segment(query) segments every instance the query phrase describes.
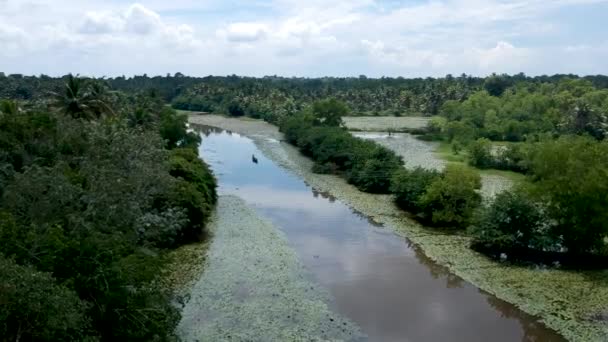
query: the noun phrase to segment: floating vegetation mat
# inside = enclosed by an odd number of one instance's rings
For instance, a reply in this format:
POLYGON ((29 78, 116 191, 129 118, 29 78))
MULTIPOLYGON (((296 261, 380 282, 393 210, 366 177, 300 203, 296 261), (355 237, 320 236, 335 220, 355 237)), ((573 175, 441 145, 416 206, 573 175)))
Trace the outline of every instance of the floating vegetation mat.
POLYGON ((329 294, 312 281, 293 250, 288 245, 285 236, 269 222, 261 218, 238 197, 230 196, 220 196, 217 211, 210 227, 214 235, 207 257, 207 264, 201 278, 192 288, 190 298, 184 307, 178 333, 184 341, 357 341, 364 338, 356 325, 349 320, 334 313, 328 306, 330 299, 329 294))
MULTIPOLYGON (((385 132, 353 132, 353 135, 365 139, 371 140, 385 147, 390 149, 403 158, 406 166, 410 168, 421 167, 429 169, 442 170, 447 162, 439 158, 435 152, 439 143, 422 141, 411 134, 407 133, 393 133, 390 135, 385 132)), ((490 175, 481 173, 481 178, 482 184, 481 193, 485 199, 491 199, 497 194, 512 187, 513 181, 505 177, 498 175, 490 175)))
POLYGON ((356 116, 354 117, 344 117, 343 120, 347 128, 353 130, 386 132, 388 129, 398 131, 404 129, 418 129, 426 127, 432 118, 430 117, 410 117, 404 116, 400 117, 388 116, 356 116))
POLYGON ((578 272, 561 270, 511 266, 493 261, 469 249, 469 237, 458 235, 445 235, 424 227, 407 218, 405 214, 394 205, 392 196, 363 193, 336 176, 311 173, 312 161, 299 153, 296 148, 286 143, 271 142, 268 138, 282 139, 275 126, 259 121, 255 122, 226 118, 218 116, 191 117, 192 123, 213 125, 249 136, 264 153, 268 157, 291 172, 301 177, 315 189, 328 193, 354 209, 364 214, 420 246, 427 256, 439 264, 447 267, 454 273, 481 289, 515 305, 527 313, 539 317, 544 324, 560 333, 569 340, 585 342, 595 341, 604 342, 608 341, 608 295, 608 271, 582 271, 578 272))

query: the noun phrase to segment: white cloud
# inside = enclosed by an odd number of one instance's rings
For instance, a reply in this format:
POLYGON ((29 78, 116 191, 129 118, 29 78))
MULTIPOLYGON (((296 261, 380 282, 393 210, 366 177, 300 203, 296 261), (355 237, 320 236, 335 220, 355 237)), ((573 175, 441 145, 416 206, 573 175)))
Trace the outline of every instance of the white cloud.
POLYGON ((123 19, 108 12, 87 12, 85 16, 84 20, 79 30, 80 33, 89 34, 107 34, 123 30, 125 23, 123 19))
POLYGON ((139 34, 149 34, 162 29, 166 26, 162 22, 158 14, 140 4, 134 4, 126 11, 125 17, 126 27, 127 31, 139 34))
POLYGON ((3 46, 0 49, 0 54, 11 55, 18 53, 21 50, 25 48, 29 38, 23 29, 16 27, 12 26, 4 25, 0 22, 0 46, 3 46))
POLYGON ((206 0, 147 0, 144 4, 126 3, 122 0, 0 0, 0 63, 6 72, 39 73, 91 72, 98 74, 147 72, 151 74, 180 71, 197 75, 235 73, 253 75, 273 74, 317 76, 322 75, 371 75, 434 76, 459 73, 486 74, 492 72, 525 72, 531 74, 566 72, 608 73, 608 66, 600 61, 606 56, 605 50, 593 46, 607 46, 596 37, 607 35, 608 28, 589 32, 571 32, 579 29, 581 19, 566 16, 570 8, 581 10, 588 8, 608 10, 608 0, 482 0, 429 0, 406 3, 371 0, 339 0, 330 2, 322 0, 273 0, 265 2, 206 0), (52 63, 60 56, 69 56, 71 63, 52 63))
POLYGON ((527 49, 517 48, 507 42, 499 41, 495 47, 486 50, 480 49, 476 49, 474 52, 477 56, 480 68, 490 72, 498 69, 505 65, 511 67, 509 68, 524 66, 526 62, 530 60, 532 57, 527 49))
POLYGON ((262 23, 250 22, 242 22, 240 23, 234 23, 229 25, 224 29, 218 30, 218 36, 226 39, 232 42, 252 42, 260 40, 266 37, 270 29, 266 25, 262 23))

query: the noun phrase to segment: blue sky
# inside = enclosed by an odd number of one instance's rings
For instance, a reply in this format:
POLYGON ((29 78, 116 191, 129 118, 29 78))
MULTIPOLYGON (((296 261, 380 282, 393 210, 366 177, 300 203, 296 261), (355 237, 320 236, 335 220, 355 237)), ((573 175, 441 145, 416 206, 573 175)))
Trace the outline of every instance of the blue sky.
POLYGON ((561 73, 608 74, 608 0, 431 0, 353 0, 347 1, 251 0, 154 0, 137 2, 121 0, 0 0, 0 72, 56 75, 69 72, 99 76, 129 75, 146 73, 152 75, 180 72, 196 76, 233 74, 259 76, 268 75, 301 76, 395 76, 412 77, 467 73, 477 75, 524 72, 531 75, 561 73))

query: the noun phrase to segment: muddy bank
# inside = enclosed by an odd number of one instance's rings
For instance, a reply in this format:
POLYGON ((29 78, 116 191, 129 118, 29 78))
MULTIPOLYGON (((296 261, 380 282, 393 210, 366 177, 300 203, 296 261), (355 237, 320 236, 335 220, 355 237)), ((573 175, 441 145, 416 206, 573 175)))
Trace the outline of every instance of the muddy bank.
POLYGON ((269 222, 261 218, 239 198, 234 196, 220 196, 216 212, 210 226, 214 236, 209 249, 205 269, 199 281, 192 287, 190 298, 183 311, 177 334, 186 341, 218 341, 222 340, 247 341, 355 341, 363 338, 358 327, 348 320, 335 314, 328 306, 329 295, 316 284, 311 281, 281 232, 269 222))
POLYGON ((330 194, 377 221, 408 237, 411 241, 420 246, 430 258, 442 265, 447 266, 451 271, 484 290, 518 306, 525 312, 541 317, 544 323, 574 341, 605 341, 608 334, 608 326, 605 321, 599 318, 604 317, 605 309, 608 305, 608 274, 604 272, 569 272, 558 270, 511 267, 493 262, 469 249, 469 240, 466 236, 437 234, 409 220, 392 203, 391 196, 381 195, 373 195, 360 192, 337 176, 314 174, 310 172, 312 162, 298 153, 292 146, 279 142, 281 137, 276 127, 257 121, 229 119, 217 116, 192 116, 190 122, 217 126, 250 136, 265 153, 276 162, 304 179, 315 188, 330 194))

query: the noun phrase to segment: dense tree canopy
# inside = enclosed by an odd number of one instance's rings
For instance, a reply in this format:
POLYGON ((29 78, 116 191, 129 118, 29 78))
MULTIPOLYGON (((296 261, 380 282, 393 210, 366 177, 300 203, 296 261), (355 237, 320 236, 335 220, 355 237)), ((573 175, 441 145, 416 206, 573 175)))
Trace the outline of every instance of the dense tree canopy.
POLYGON ((215 180, 208 167, 197 156, 198 136, 187 131, 185 117, 166 107, 160 98, 146 94, 109 93, 104 83, 69 76, 62 91, 47 95, 41 102, 31 101, 24 103, 3 101, 0 108, 0 268, 0 335, 11 340, 102 340, 157 341, 172 340, 180 314, 169 291, 158 285, 158 277, 165 264, 167 250, 199 239, 205 235, 205 223, 216 200, 215 180))

